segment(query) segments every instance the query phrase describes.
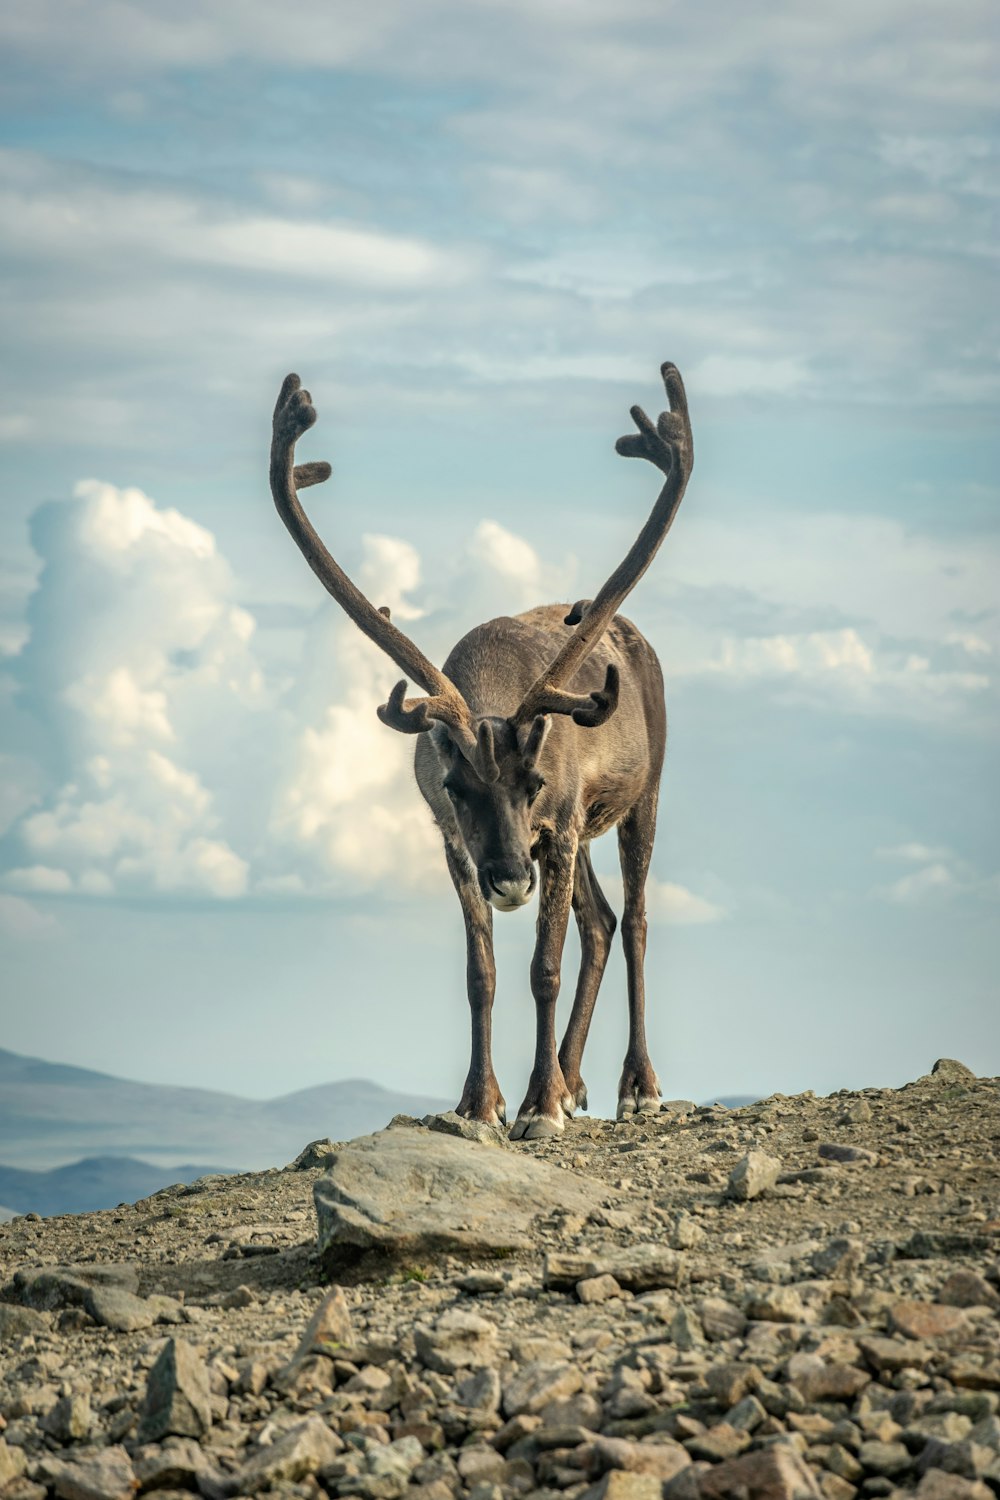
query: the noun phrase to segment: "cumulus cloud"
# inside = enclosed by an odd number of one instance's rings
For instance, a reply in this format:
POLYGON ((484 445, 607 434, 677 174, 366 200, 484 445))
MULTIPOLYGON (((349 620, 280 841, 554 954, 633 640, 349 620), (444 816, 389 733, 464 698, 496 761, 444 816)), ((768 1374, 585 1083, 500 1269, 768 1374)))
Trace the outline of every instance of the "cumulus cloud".
MULTIPOLYGON (((387 731, 374 714, 400 673, 323 595, 298 637, 301 659, 293 676, 260 646, 254 616, 236 601, 234 579, 210 532, 175 510, 161 507, 141 491, 85 480, 70 501, 40 507, 32 528, 43 568, 28 607, 28 641, 10 665, 18 714, 40 722, 50 751, 49 783, 12 802, 5 849, 8 889, 43 894, 193 893, 215 899, 382 890, 406 895, 447 879, 433 822, 412 781, 413 739, 387 731)), ((526 542, 495 522, 483 521, 447 564, 441 590, 451 603, 426 622, 419 554, 405 539, 377 534, 364 536, 359 584, 402 623, 418 630, 424 650, 441 661, 465 621, 539 602, 539 591, 560 578, 526 542)))
POLYGON ((846 707, 881 714, 901 713, 921 717, 964 710, 970 697, 988 692, 992 679, 985 673, 950 669, 935 671, 926 655, 868 645, 856 628, 832 631, 817 631, 796 635, 783 634, 745 639, 724 638, 715 658, 676 664, 675 676, 723 676, 735 680, 762 679, 777 684, 789 684, 834 708, 846 707))
POLYGON ((665 614, 663 628, 670 636, 669 678, 745 684, 835 711, 934 721, 992 722, 997 712, 996 661, 1000 624, 991 609, 1000 554, 990 539, 927 535, 882 517, 797 514, 716 522, 691 514, 675 579, 657 573, 650 586, 665 614), (956 630, 956 611, 972 610, 978 622, 975 632, 956 630))
MULTIPOLYGON (((31 530, 42 568, 26 616, 27 641, 8 666, 7 689, 15 738, 5 761, 11 772, 3 860, 7 890, 47 895, 194 894, 217 900, 379 891, 404 897, 446 880, 437 834, 412 781, 413 740, 387 731, 374 714, 400 673, 317 589, 315 612, 273 616, 298 660, 268 648, 252 612, 239 602, 233 573, 208 529, 141 492, 90 480, 77 485, 73 499, 40 506, 31 530), (22 777, 29 722, 35 725, 36 765, 31 777, 22 777)), ((767 629, 769 611, 786 624, 807 613, 802 590, 830 524, 819 523, 792 574, 748 533, 727 536, 716 584, 684 577, 669 629, 668 677, 798 695, 800 701, 840 711, 934 717, 987 695, 992 651, 982 651, 997 622, 984 615, 974 642, 954 640, 953 591, 974 607, 973 564, 989 573, 980 549, 927 549, 908 537, 903 549, 924 614, 941 636, 899 645, 877 621, 818 629, 767 629), (713 632, 711 602, 715 588, 727 609, 738 593, 744 632, 713 632), (915 557, 923 558, 945 596, 937 599, 915 557), (781 575, 786 598, 775 600, 768 583, 781 575)), ((387 604, 431 658, 442 662, 455 640, 476 621, 577 593, 572 556, 555 566, 497 521, 483 520, 436 565, 433 586, 424 582, 419 554, 408 540, 381 534, 364 535, 357 577, 373 601, 387 604)), ((653 920, 708 924, 726 916, 725 907, 684 885, 654 880, 648 890, 653 920)), ((904 875, 891 899, 905 902, 948 885, 941 870, 968 884, 940 850, 915 845, 894 855, 922 868, 904 875)), ((892 622, 905 623, 906 613, 886 604, 886 557, 883 549, 871 595, 892 622)), ((828 560, 818 596, 841 589, 839 571, 828 560)), ((654 616, 665 595, 654 586, 646 592, 654 616)))
POLYGON ((209 532, 175 510, 161 508, 140 491, 85 480, 77 486, 73 501, 44 505, 35 515, 32 536, 43 567, 28 609, 29 637, 13 666, 23 708, 42 721, 52 741, 51 771, 64 773, 43 799, 16 823, 9 840, 24 862, 16 859, 7 883, 21 890, 106 894, 114 890, 197 891, 219 897, 241 896, 248 887, 248 864, 222 836, 216 798, 192 763, 211 731, 214 707, 225 704, 227 724, 237 732, 258 715, 266 702, 262 678, 250 647, 255 622, 233 599, 233 579, 209 532))

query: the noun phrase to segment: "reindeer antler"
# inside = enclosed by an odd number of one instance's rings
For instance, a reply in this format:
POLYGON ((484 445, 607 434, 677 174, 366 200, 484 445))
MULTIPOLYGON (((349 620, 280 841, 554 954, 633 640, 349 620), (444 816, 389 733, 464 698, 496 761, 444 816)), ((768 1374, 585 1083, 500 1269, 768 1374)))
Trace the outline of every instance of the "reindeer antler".
POLYGON ((294 444, 316 421, 317 413, 297 374, 289 374, 284 380, 275 406, 270 461, 270 486, 279 515, 317 577, 363 633, 378 645, 407 676, 429 694, 428 698, 404 700, 406 682, 399 683, 378 713, 382 722, 403 732, 416 733, 428 729, 435 719, 446 725, 454 742, 484 780, 495 781, 499 773, 494 755, 492 731, 488 723, 475 732, 471 711, 455 684, 429 661, 406 635, 390 622, 388 608, 376 609, 342 570, 312 526, 299 501, 297 490, 326 480, 333 471, 325 461, 294 466, 294 444))
POLYGON ((544 713, 570 714, 576 723, 593 728, 605 722, 616 709, 618 698, 617 668, 609 665, 603 689, 589 696, 561 692, 561 685, 573 676, 601 638, 623 602, 650 565, 679 508, 693 465, 693 442, 684 385, 677 367, 668 361, 660 367, 670 410, 661 414, 655 427, 641 407, 633 406, 630 411, 638 432, 618 438, 615 449, 621 456, 646 458, 667 476, 649 518, 627 555, 592 600, 580 600, 573 606, 564 623, 578 626, 557 655, 529 690, 512 720, 521 725, 544 713))

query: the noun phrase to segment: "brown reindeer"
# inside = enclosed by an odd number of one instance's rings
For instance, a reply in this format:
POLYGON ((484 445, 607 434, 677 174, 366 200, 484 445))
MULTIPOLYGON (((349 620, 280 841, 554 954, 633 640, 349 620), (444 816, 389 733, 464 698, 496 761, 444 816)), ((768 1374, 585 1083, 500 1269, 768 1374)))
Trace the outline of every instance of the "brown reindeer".
POLYGON ((329 463, 294 464, 294 445, 317 415, 296 374, 284 379, 274 414, 269 480, 278 512, 315 574, 351 618, 428 697, 407 699, 402 680, 377 714, 388 727, 417 736, 416 779, 443 836, 448 867, 462 906, 467 938, 467 978, 472 1020, 472 1059, 458 1111, 471 1119, 505 1124, 505 1106, 491 1060, 491 1017, 495 986, 491 910, 511 911, 525 904, 540 885, 536 944, 529 974, 537 1019, 535 1065, 511 1135, 535 1139, 562 1131, 566 1115, 588 1102, 580 1064, 616 921, 592 869, 588 844, 616 825, 624 888, 622 931, 627 967, 629 1039, 619 1087, 618 1118, 659 1109, 660 1086, 648 1055, 644 1023, 645 887, 652 850, 667 729, 662 677, 656 654, 635 627, 615 612, 649 566, 679 507, 694 459, 684 384, 675 366, 666 362, 661 370, 670 409, 654 425, 638 405, 630 410, 638 432, 618 439, 618 454, 646 458, 666 475, 658 500, 635 543, 593 600, 541 607, 478 625, 458 642, 440 670, 356 588, 325 547, 301 507, 297 491, 330 477, 329 463), (582 959, 569 1026, 557 1052, 555 1022, 562 952, 572 905, 580 932, 582 959))

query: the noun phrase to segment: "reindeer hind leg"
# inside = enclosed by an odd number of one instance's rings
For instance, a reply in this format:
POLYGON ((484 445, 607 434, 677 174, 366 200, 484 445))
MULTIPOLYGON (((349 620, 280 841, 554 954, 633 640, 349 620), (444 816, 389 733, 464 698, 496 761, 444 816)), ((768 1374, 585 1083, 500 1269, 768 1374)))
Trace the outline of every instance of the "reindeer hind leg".
POLYGON ((595 876, 587 846, 578 849, 574 872, 573 905, 581 942, 581 962, 572 1011, 559 1052, 559 1059, 568 1088, 577 1108, 586 1109, 588 1105, 586 1086, 579 1071, 599 988, 605 971, 617 920, 595 876))
POLYGON ((629 1025, 628 1045, 620 1082, 617 1114, 619 1119, 658 1111, 660 1106, 660 1085, 648 1054, 645 1030, 644 964, 647 932, 645 889, 655 836, 658 785, 654 782, 621 822, 618 829, 619 849, 624 889, 622 934, 627 970, 629 1025))

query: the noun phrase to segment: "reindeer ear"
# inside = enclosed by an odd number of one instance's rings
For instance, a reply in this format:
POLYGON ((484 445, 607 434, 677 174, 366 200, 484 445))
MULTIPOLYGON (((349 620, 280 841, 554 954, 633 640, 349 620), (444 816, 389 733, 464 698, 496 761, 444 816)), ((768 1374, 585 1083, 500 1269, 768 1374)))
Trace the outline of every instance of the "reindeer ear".
POLYGON ((448 728, 443 722, 435 720, 431 722, 428 735, 442 762, 450 763, 457 759, 460 752, 448 732, 448 728))
POLYGON ((529 765, 534 765, 539 757, 551 727, 551 718, 547 715, 538 715, 533 720, 531 724, 521 731, 522 743, 521 749, 525 762, 529 765))

